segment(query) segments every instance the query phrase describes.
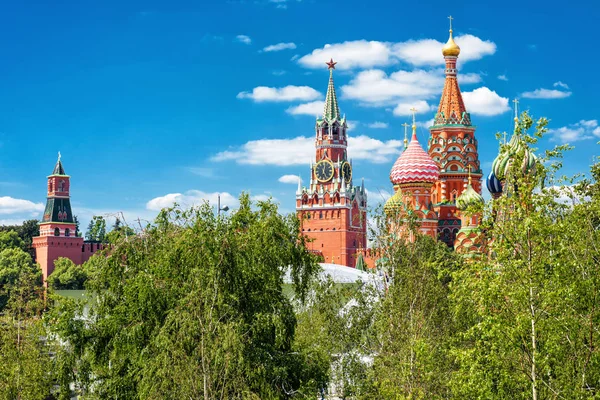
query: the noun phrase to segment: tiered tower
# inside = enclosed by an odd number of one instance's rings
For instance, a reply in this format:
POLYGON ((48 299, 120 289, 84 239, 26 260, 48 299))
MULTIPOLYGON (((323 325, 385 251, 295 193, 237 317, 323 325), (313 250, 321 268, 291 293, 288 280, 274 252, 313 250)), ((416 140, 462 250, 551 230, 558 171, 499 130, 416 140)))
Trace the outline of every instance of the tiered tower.
POLYGON ((302 187, 299 180, 296 196, 296 210, 301 221, 303 234, 313 240, 308 245, 310 249, 322 255, 325 262, 329 262, 354 267, 357 260, 356 254, 357 250, 366 248, 366 222, 367 196, 363 182, 361 186, 354 186, 352 164, 347 155, 347 125, 346 118, 340 114, 334 85, 333 72, 336 63, 331 60, 327 63, 330 75, 323 115, 317 119, 315 127, 315 164, 311 163, 310 182, 308 187, 302 187))
POLYGON ((417 216, 420 232, 437 239, 438 217, 433 209, 432 198, 432 188, 439 178, 439 168, 433 160, 423 149, 417 140, 416 129, 415 109, 413 108, 412 138, 407 147, 405 137, 405 150, 398 158, 391 169, 390 177, 395 193, 386 203, 384 209, 390 221, 390 227, 394 233, 400 234, 405 230, 402 222, 406 217, 406 213, 413 213, 417 216))
POLYGON ((70 203, 70 176, 66 174, 59 153, 57 162, 52 172, 48 177, 47 194, 47 202, 43 217, 40 223, 40 236, 33 238, 33 246, 36 252, 36 259, 42 270, 44 285, 48 277, 54 270, 54 261, 60 257, 68 258, 76 264, 79 265, 86 261, 97 251, 104 247, 100 242, 84 242, 84 238, 76 236, 76 225, 70 203))
POLYGON ((46 206, 40 226, 40 236, 33 238, 33 246, 36 251, 36 259, 42 270, 44 282, 54 269, 54 261, 60 257, 66 257, 75 260, 81 260, 83 238, 76 236, 76 228, 70 204, 70 176, 66 175, 59 152, 58 159, 51 175, 47 177, 48 181, 46 206))
POLYGON ((456 203, 457 198, 466 190, 467 184, 468 170, 472 171, 472 189, 481 194, 481 181, 482 173, 478 156, 478 145, 475 136, 475 127, 472 123, 463 101, 457 78, 457 60, 460 53, 460 49, 453 39, 452 18, 450 16, 450 25, 449 38, 442 50, 446 65, 445 73, 446 77, 443 91, 438 110, 434 118, 434 124, 430 129, 431 135, 428 146, 428 153, 440 168, 440 177, 434 186, 432 197, 439 219, 438 234, 439 238, 450 246, 453 246, 457 233, 460 228, 460 220, 457 212, 456 203))

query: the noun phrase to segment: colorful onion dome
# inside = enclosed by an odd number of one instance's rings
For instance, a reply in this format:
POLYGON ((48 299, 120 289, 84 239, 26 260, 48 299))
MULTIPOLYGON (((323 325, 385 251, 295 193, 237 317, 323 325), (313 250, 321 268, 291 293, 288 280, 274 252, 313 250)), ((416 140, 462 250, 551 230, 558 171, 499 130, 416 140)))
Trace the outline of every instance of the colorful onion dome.
POLYGON ((400 210, 403 206, 401 191, 399 188, 395 188, 397 189, 395 193, 387 200, 384 206, 384 212, 388 215, 396 213, 400 210))
POLYGON ((399 184, 414 183, 434 183, 438 180, 440 172, 438 166, 430 156, 421 146, 418 141, 416 135, 416 125, 413 123, 413 134, 410 142, 408 146, 398 158, 391 169, 390 178, 391 182, 395 185, 399 184))
POLYGON ((466 189, 456 200, 456 205, 459 210, 466 210, 469 206, 477 204, 483 204, 484 200, 482 196, 474 190, 472 186, 470 180, 469 176, 469 182, 466 189))
POLYGON ((486 180, 486 185, 488 189, 488 191, 492 194, 497 194, 502 193, 502 188, 500 180, 497 178, 493 171, 491 171, 486 180))
POLYGON ((515 133, 503 151, 500 152, 492 164, 492 170, 495 176, 501 181, 505 179, 507 174, 514 159, 518 154, 523 153, 523 160, 521 166, 521 172, 524 174, 528 174, 534 172, 536 166, 537 160, 536 156, 531 151, 527 145, 523 141, 521 137, 518 133, 515 133))

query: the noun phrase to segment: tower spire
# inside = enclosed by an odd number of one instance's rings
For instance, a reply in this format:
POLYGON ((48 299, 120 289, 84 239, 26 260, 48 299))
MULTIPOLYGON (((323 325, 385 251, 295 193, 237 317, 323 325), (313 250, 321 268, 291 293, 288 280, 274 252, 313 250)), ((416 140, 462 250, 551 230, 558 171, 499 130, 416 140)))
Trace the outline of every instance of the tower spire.
POLYGON ((518 107, 519 101, 516 97, 513 101, 514 105, 514 111, 515 115, 514 119, 515 125, 515 131, 518 127, 519 120, 518 113, 518 107))
POLYGON ((458 57, 460 53, 460 48, 455 42, 453 36, 452 22, 453 18, 448 16, 450 21, 449 38, 447 42, 442 49, 442 53, 444 57, 446 66, 445 71, 446 78, 442 95, 436 116, 434 120, 434 125, 460 125, 471 126, 470 116, 467 112, 457 80, 457 70, 456 66, 458 57))
POLYGON ((407 132, 408 126, 411 126, 407 123, 405 123, 401 125, 405 128, 404 131, 404 151, 405 151, 408 145, 408 141, 407 132))
POLYGON ((330 74, 329 81, 324 108, 323 118, 328 121, 340 119, 340 113, 337 101, 333 77, 333 71, 337 63, 330 59, 330 61, 325 63, 328 67, 330 74))
POLYGON ((416 139, 416 127, 417 129, 416 120, 416 113, 417 109, 413 107, 409 110, 412 112, 413 119, 412 128, 412 136, 411 141, 414 139, 416 139))

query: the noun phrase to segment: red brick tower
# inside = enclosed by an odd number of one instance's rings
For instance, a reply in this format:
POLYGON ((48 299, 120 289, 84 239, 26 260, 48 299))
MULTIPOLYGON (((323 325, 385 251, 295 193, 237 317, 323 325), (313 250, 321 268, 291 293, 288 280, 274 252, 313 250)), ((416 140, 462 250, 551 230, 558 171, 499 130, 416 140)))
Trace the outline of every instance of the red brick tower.
POLYGON ((429 140, 428 152, 433 159, 440 167, 440 177, 434 186, 432 197, 439 220, 438 232, 439 238, 450 246, 453 246, 456 235, 461 225, 456 206, 456 200, 466 188, 469 167, 472 173, 472 187, 477 193, 481 193, 481 181, 482 173, 478 156, 478 145, 475 136, 475 127, 471 123, 470 116, 465 107, 457 79, 457 72, 456 65, 460 50, 459 46, 454 42, 453 36, 452 25, 450 25, 450 35, 448 41, 442 50, 446 65, 445 73, 446 77, 443 91, 438 110, 434 119, 434 125, 430 128, 431 136, 429 140))
POLYGON ((74 221, 70 203, 70 177, 65 173, 59 152, 59 157, 52 173, 48 178, 47 195, 47 202, 40 228, 40 236, 33 238, 33 246, 36 251, 36 258, 42 269, 44 283, 54 269, 54 260, 60 257, 67 257, 79 265, 82 261, 83 238, 76 236, 76 225, 74 221))
POLYGON ((338 105, 333 78, 333 71, 336 63, 332 60, 327 63, 330 75, 323 116, 317 119, 315 129, 316 133, 315 144, 316 151, 315 164, 311 166, 310 186, 302 187, 300 181, 296 195, 296 209, 302 225, 302 232, 308 237, 313 239, 308 248, 323 255, 325 261, 352 267, 356 266, 356 254, 357 250, 366 248, 366 220, 367 198, 364 183, 360 186, 353 186, 352 164, 347 155, 347 127, 346 118, 341 116, 338 105))

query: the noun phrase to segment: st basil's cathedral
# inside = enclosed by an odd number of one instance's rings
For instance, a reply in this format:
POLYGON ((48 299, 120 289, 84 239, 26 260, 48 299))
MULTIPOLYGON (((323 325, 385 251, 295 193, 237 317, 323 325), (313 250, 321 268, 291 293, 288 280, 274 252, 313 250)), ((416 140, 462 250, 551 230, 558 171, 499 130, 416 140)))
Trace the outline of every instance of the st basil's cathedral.
MULTIPOLYGON (((405 134, 403 151, 391 168, 390 179, 394 193, 385 203, 384 210, 389 219, 409 213, 416 217, 419 231, 445 243, 459 253, 470 255, 483 251, 479 215, 465 212, 472 206, 485 203, 481 194, 483 174, 478 155, 478 142, 475 136, 476 129, 465 106, 458 81, 457 62, 461 48, 455 43, 451 25, 447 42, 442 49, 445 65, 445 81, 438 109, 431 126, 426 152, 417 139, 415 114, 417 110, 413 109, 412 136, 409 143, 405 134)), ((332 59, 328 64, 330 75, 323 116, 317 119, 315 127, 315 161, 311 164, 309 186, 303 187, 299 184, 296 196, 296 207, 303 234, 309 238, 309 249, 322 256, 324 262, 356 267, 374 267, 377 259, 377 249, 367 249, 367 194, 363 186, 353 186, 352 161, 348 159, 346 118, 340 114, 333 79, 334 63, 332 59)), ((486 181, 493 198, 499 197, 503 191, 505 175, 512 160, 519 151, 526 148, 522 171, 526 173, 535 169, 536 158, 523 144, 518 131, 518 119, 515 107, 515 132, 510 142, 502 148, 486 181)))

